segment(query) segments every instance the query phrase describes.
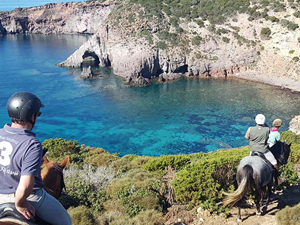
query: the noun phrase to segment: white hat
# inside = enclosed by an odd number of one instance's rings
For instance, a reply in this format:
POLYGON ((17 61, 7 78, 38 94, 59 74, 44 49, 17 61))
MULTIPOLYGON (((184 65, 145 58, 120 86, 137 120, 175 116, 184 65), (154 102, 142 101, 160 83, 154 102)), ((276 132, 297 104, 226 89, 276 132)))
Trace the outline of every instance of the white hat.
POLYGON ((265 116, 262 114, 258 114, 255 118, 255 122, 259 125, 261 125, 265 124, 265 116))

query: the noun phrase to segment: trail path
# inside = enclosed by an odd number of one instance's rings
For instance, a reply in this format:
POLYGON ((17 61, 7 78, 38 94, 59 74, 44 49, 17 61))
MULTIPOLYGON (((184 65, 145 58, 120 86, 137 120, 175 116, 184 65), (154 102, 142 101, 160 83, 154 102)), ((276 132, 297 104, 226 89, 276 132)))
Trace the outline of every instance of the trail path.
MULTIPOLYGON (((227 218, 224 218, 223 215, 210 215, 209 211, 202 210, 198 210, 198 214, 193 211, 187 211, 185 206, 172 206, 169 212, 166 216, 168 220, 167 224, 172 224, 181 225, 182 223, 192 225, 281 225, 276 223, 276 213, 287 206, 293 206, 300 203, 300 184, 292 186, 272 194, 271 200, 266 213, 261 216, 256 215, 255 205, 249 205, 245 208, 241 208, 242 222, 237 222, 237 208, 233 207, 230 211, 231 216, 227 218)), ((292 225, 297 225, 295 224, 289 224, 292 225)))

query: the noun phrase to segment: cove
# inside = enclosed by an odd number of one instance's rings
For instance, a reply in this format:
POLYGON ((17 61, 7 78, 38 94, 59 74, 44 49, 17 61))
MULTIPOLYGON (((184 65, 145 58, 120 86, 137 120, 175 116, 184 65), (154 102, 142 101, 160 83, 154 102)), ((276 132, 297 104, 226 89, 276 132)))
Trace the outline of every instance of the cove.
POLYGON ((93 80, 81 80, 80 75, 80 69, 68 69, 59 67, 55 65, 64 60, 90 37, 86 36, 42 35, 8 35, 0 38, 0 118, 1 126, 10 121, 6 113, 6 101, 14 93, 20 91, 31 91, 40 97, 45 107, 34 130, 41 141, 46 139, 60 137, 69 140, 76 140, 81 144, 103 148, 111 153, 147 155, 158 156, 164 154, 187 154, 197 152, 208 152, 223 148, 241 147, 249 143, 244 137, 247 128, 254 125, 254 118, 257 113, 264 113, 270 126, 272 120, 278 117, 284 121, 280 131, 287 130, 289 121, 299 113, 300 94, 268 85, 243 80, 231 79, 187 79, 170 83, 156 84, 146 87, 131 87, 123 85, 123 81, 107 69, 101 69, 103 77, 93 80))

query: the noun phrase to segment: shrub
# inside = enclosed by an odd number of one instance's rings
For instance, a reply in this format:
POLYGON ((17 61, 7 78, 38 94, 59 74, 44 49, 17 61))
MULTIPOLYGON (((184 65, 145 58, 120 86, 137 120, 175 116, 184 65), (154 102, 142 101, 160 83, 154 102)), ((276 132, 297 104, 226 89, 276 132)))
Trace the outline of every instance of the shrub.
POLYGON ((300 144, 300 135, 296 135, 294 132, 290 131, 285 131, 280 133, 281 135, 281 141, 286 141, 288 143, 292 143, 292 147, 295 144, 300 144))
MULTIPOLYGON (((193 163, 177 173, 176 178, 173 183, 175 192, 175 199, 183 203, 189 203, 191 207, 200 204, 205 204, 206 206, 213 205, 221 200, 222 196, 222 190, 226 190, 231 189, 235 181, 235 175, 236 169, 241 159, 245 156, 249 154, 249 147, 245 148, 231 150, 221 151, 208 154, 207 158, 203 158, 198 162, 193 163)), ((215 210, 214 208, 209 210, 215 210)))
POLYGON ((230 42, 230 39, 226 37, 222 37, 223 42, 228 43, 230 42))
POLYGON ((300 18, 300 11, 297 11, 293 13, 294 16, 298 18, 300 18))
POLYGON ((295 51, 296 50, 291 50, 290 49, 289 54, 293 54, 295 51))
POLYGON ((44 149, 47 149, 47 157, 50 161, 53 160, 59 161, 63 159, 65 156, 69 155, 70 157, 70 161, 73 162, 82 162, 84 158, 80 155, 84 152, 80 150, 82 149, 81 148, 76 140, 72 141, 73 140, 66 140, 61 138, 57 138, 55 139, 48 139, 43 142, 42 145, 44 149))
POLYGON ((167 48, 167 44, 165 42, 159 41, 157 44, 157 48, 160 49, 165 50, 167 48))
POLYGON ((78 179, 72 179, 71 181, 67 180, 66 184, 68 188, 68 189, 67 193, 64 193, 60 198, 61 203, 63 204, 65 208, 68 208, 72 206, 77 207, 82 205, 92 209, 95 211, 101 211, 103 208, 103 202, 107 201, 107 196, 105 191, 101 191, 99 190, 92 184, 85 183, 78 179))
POLYGON ((93 211, 85 206, 80 206, 75 208, 73 207, 69 208, 68 211, 71 217, 73 225, 95 225, 97 224, 94 215, 93 211))
POLYGON ((108 165, 112 162, 118 159, 119 157, 113 154, 111 154, 102 149, 99 149, 95 148, 91 150, 90 150, 88 156, 86 156, 85 162, 86 162, 91 165, 95 166, 99 166, 108 165))
POLYGON ((288 206, 281 210, 277 213, 276 214, 276 220, 278 224, 283 225, 300 224, 300 204, 297 205, 293 207, 288 206))
POLYGON ((299 61, 299 57, 296 56, 291 59, 295 62, 298 62, 299 61))
POLYGON ((196 36, 192 38, 192 45, 198 46, 198 44, 199 46, 202 40, 202 37, 200 36, 196 36))
POLYGON ((163 171, 168 167, 170 167, 176 170, 179 170, 189 164, 190 160, 190 156, 188 155, 163 155, 159 157, 154 157, 149 160, 144 166, 144 170, 145 169, 149 171, 163 171))
POLYGON ((270 34, 271 36, 271 32, 270 28, 266 27, 267 28, 262 28, 260 33, 261 37, 261 38, 266 39, 270 39, 271 38, 270 34))
POLYGON ((64 173, 65 177, 65 181, 67 192, 61 196, 61 201, 63 205, 67 208, 71 206, 78 207, 76 206, 83 205, 89 207, 96 211, 101 211, 103 208, 103 204, 107 199, 107 195, 106 193, 107 187, 111 182, 115 174, 114 170, 108 167, 98 167, 96 168, 86 164, 81 168, 77 168, 80 166, 73 165, 67 169, 64 173))
POLYGON ((287 164, 280 167, 280 171, 282 171, 281 175, 285 177, 286 179, 285 183, 288 185, 295 184, 297 184, 299 180, 299 178, 296 171, 293 168, 292 164, 289 161, 287 164))
POLYGON ((291 21, 285 19, 281 19, 281 22, 282 26, 286 27, 290 30, 294 30, 293 31, 297 29, 299 26, 299 25, 294 23, 291 21))
POLYGON ((269 20, 273 22, 279 22, 279 19, 277 17, 273 16, 268 16, 264 18, 267 20, 269 20))
POLYGON ((113 200, 119 201, 124 207, 126 209, 125 212, 128 216, 132 217, 139 213, 142 210, 152 209, 162 211, 163 208, 165 208, 165 203, 162 196, 159 194, 162 184, 160 180, 157 176, 141 169, 133 169, 121 175, 122 177, 113 180, 112 184, 109 187, 109 194, 113 200))

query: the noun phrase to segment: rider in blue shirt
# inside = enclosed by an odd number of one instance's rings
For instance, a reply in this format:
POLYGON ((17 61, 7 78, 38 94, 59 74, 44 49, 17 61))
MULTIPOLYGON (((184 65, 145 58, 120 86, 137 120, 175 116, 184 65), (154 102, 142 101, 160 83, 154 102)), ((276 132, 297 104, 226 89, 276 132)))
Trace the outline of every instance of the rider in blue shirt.
POLYGON ((7 103, 7 111, 12 123, 6 125, 0 131, 0 204, 5 203, 14 202, 16 208, 26 219, 30 219, 36 215, 43 220, 53 225, 71 225, 71 218, 67 212, 57 199, 50 195, 44 190, 41 175, 42 153, 43 155, 42 146, 35 134, 32 130, 39 116, 41 115, 40 108, 44 106, 37 96, 28 92, 20 92, 11 96, 7 103))

